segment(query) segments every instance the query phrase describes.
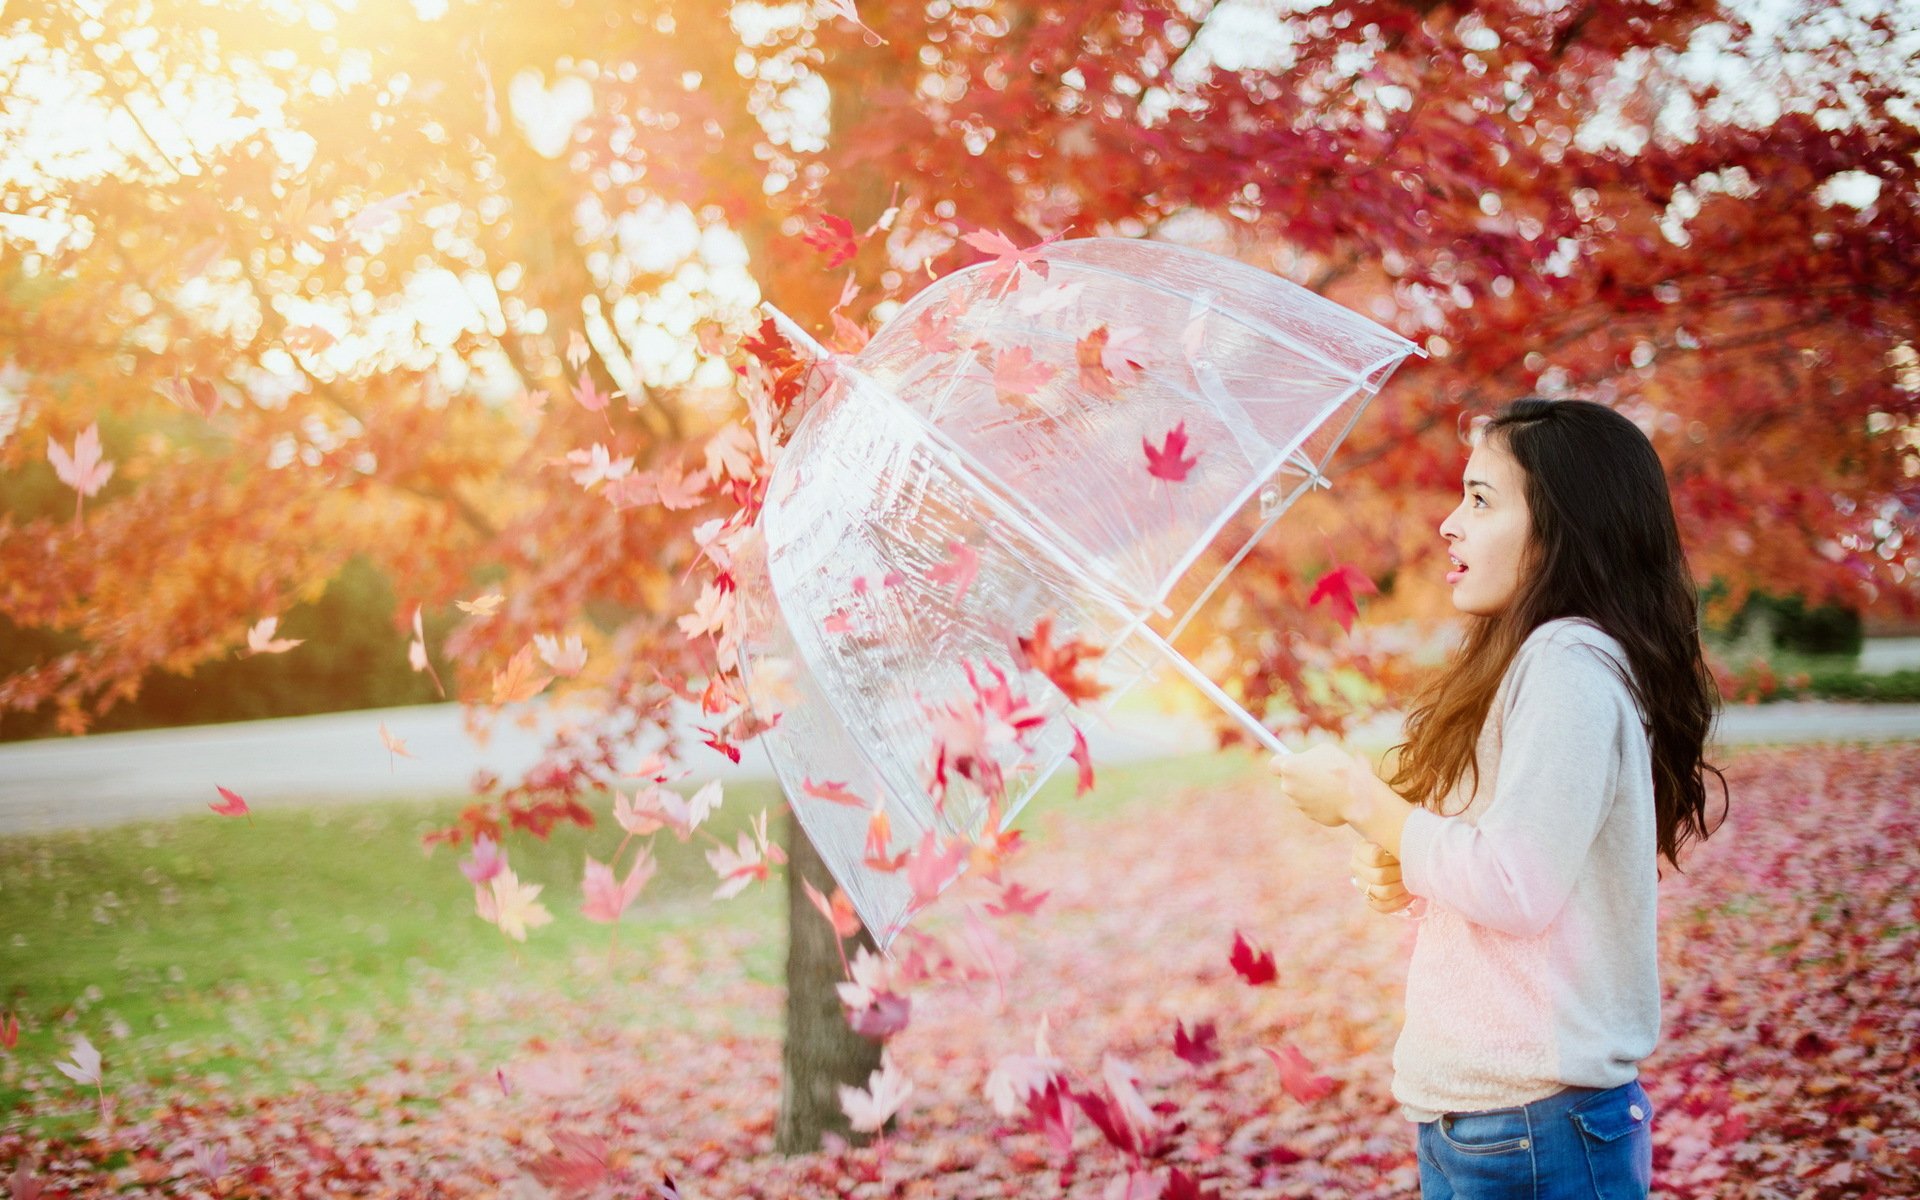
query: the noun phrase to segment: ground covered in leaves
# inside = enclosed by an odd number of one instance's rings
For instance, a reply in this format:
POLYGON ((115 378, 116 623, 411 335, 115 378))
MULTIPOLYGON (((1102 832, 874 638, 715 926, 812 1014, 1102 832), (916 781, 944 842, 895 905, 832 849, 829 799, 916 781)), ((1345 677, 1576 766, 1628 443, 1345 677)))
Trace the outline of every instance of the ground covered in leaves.
MULTIPOLYGON (((508 973, 479 990, 416 990, 404 1015, 419 1037, 407 1059, 369 1062, 361 1085, 245 1099, 232 1074, 154 1084, 109 1076, 104 1095, 53 1078, 0 1133, 0 1163, 15 1196, 402 1197, 656 1196, 669 1174, 685 1198, 1116 1196, 1130 1163, 1087 1118, 1071 1126, 1072 1154, 988 1103, 987 1074, 1006 1055, 1032 1053, 1039 1019, 1076 1085, 1097 1093, 1108 1054, 1132 1065, 1160 1135, 1132 1194, 1155 1195, 1176 1172, 1223 1197, 1406 1196, 1417 1193, 1412 1130, 1390 1101, 1390 1060, 1414 926, 1367 910, 1345 878, 1351 834, 1316 828, 1276 802, 1257 768, 1230 785, 1178 790, 1101 813, 1099 792, 1044 814, 1010 876, 1046 898, 1033 915, 990 916, 990 891, 951 896, 923 921, 933 940, 902 947, 953 960, 949 978, 910 989, 911 1021, 889 1049, 913 1089, 881 1144, 784 1159, 771 1150, 780 1089, 779 986, 764 967, 780 921, 695 923, 653 938, 643 955, 583 957, 565 991, 508 973), (1275 979, 1256 987, 1229 962, 1237 933, 1274 956, 1275 979), (1331 1087, 1287 1088, 1266 1050, 1298 1052, 1331 1087), (1174 1052, 1177 1024, 1213 1026, 1215 1058, 1174 1052), (65 1114, 81 1129, 60 1141, 27 1134, 24 1117, 65 1114)), ((1920 850, 1920 744, 1747 751, 1732 760, 1733 807, 1727 825, 1661 886, 1664 1039, 1641 1073, 1655 1106, 1655 1193, 1675 1197, 1912 1196, 1920 1187, 1920 850)), ((366 1021, 317 1020, 287 1053, 329 1058, 366 1052, 366 1021)))

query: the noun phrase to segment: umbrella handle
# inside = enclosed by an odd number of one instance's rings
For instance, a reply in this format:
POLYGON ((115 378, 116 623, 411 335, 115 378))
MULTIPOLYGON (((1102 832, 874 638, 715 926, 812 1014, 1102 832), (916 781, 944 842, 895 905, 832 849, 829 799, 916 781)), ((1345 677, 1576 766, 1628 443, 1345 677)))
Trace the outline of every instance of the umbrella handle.
POLYGON ((1142 625, 1135 632, 1161 653, 1181 675, 1198 688, 1239 724, 1262 745, 1275 754, 1292 754, 1291 750, 1269 729, 1156 632, 1142 625))

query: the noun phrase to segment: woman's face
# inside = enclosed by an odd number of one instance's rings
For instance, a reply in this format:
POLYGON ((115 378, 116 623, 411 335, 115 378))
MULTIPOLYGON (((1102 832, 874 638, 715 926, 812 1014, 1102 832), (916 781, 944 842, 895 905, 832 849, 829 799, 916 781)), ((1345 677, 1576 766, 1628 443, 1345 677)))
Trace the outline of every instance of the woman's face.
POLYGON ((1463 500, 1439 527, 1452 559, 1446 578, 1455 608, 1470 614, 1491 617, 1505 610, 1517 592, 1531 527, 1522 468, 1497 439, 1478 437, 1463 473, 1463 500))

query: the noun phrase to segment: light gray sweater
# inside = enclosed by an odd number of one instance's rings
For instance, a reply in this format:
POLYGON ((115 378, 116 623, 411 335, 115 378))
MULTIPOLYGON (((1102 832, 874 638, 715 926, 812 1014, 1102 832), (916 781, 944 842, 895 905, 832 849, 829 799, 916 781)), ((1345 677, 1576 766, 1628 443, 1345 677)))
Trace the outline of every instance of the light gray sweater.
POLYGON ((1570 1085, 1610 1087, 1630 1081, 1657 1041, 1661 1024, 1656 929, 1657 843, 1649 734, 1630 691, 1603 655, 1629 669, 1619 642, 1589 622, 1568 618, 1543 623, 1529 636, 1506 671, 1478 738, 1480 785, 1462 811, 1457 788, 1436 812, 1417 808, 1408 815, 1401 847, 1403 885, 1427 903, 1409 966, 1405 1023, 1393 1053, 1393 1093, 1409 1120, 1524 1104, 1570 1085))

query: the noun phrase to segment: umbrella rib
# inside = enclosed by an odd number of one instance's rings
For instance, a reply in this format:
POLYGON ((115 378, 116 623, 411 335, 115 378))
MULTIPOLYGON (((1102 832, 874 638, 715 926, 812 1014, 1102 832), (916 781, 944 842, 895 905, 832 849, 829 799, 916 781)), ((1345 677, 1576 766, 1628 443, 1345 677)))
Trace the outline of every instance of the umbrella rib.
POLYGON ((1163 602, 1137 595, 1072 536, 1056 527, 1044 515, 1008 499, 992 482, 993 476, 965 449, 913 407, 859 369, 848 366, 843 370, 897 406, 932 446, 951 456, 954 465, 975 481, 975 491, 1005 517, 1014 522, 1064 570, 1096 586, 1096 590, 1110 606, 1132 615, 1127 600, 1170 618, 1173 611, 1163 602))
POLYGON ((1357 380, 1327 404, 1313 420, 1304 425, 1301 431, 1270 460, 1264 471, 1257 474, 1249 482, 1221 512, 1168 573, 1154 601, 1161 607, 1172 588, 1220 534, 1229 520, 1249 501, 1258 489, 1269 484, 1289 459, 1320 426, 1351 398, 1363 383, 1357 380))
MULTIPOLYGON (((1274 753, 1290 753, 1287 747, 1267 728, 1172 646, 1144 623, 1143 614, 1128 606, 1125 601, 1100 586, 1089 589, 1095 598, 1131 623, 1130 635, 1137 634, 1167 659, 1179 674, 1191 682, 1274 753)), ((978 495, 991 507, 1018 526, 1062 570, 1085 577, 1085 570, 1045 531, 978 473, 963 449, 951 443, 938 428, 925 421, 911 406, 901 404, 915 426, 937 446, 955 458, 954 466, 977 478, 978 495)), ((863 383, 874 383, 875 390, 889 397, 891 392, 879 386, 856 369, 847 370, 863 383)), ((1171 612, 1163 603, 1152 606, 1170 616, 1171 612)))
MULTIPOLYGON (((1209 310, 1236 321, 1256 333, 1288 348, 1340 375, 1353 377, 1354 371, 1328 360, 1323 354, 1304 345, 1281 331, 1234 308, 1221 307, 1195 293, 1164 286, 1132 274, 1095 265, 1069 257, 1048 260, 1079 270, 1123 280, 1168 295, 1177 296, 1190 302, 1198 301, 1207 305, 1209 310)), ((1289 280, 1279 279, 1281 283, 1297 288, 1318 300, 1350 313, 1350 311, 1289 280)))

